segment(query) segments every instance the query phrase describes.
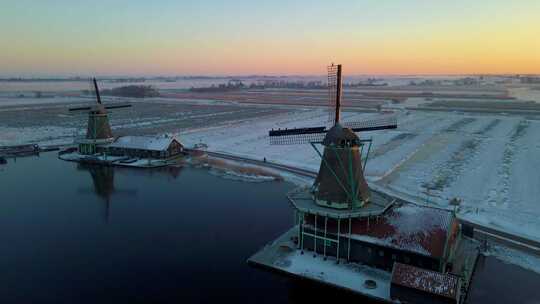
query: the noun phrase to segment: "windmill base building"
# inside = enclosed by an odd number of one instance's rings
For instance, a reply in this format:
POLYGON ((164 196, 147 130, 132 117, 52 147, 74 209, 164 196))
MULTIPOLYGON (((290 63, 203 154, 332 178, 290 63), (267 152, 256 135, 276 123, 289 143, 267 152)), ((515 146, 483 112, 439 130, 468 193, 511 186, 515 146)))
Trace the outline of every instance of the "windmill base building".
POLYGON ((184 147, 177 137, 166 135, 160 135, 156 136, 123 136, 109 140, 98 140, 83 138, 76 140, 77 146, 75 150, 70 153, 60 155, 61 159, 86 163, 139 167, 159 167, 168 165, 176 159, 184 155, 184 147))
POLYGON ((59 158, 64 160, 85 163, 138 167, 160 167, 169 165, 177 158, 184 154, 184 147, 176 136, 163 135, 157 136, 130 136, 114 137, 109 122, 107 109, 113 109, 130 107, 131 105, 120 104, 112 105, 105 105, 102 103, 96 79, 92 79, 96 96, 96 104, 91 106, 84 106, 70 109, 70 111, 88 111, 88 122, 85 136, 75 140, 76 147, 59 153, 59 158))
POLYGON ((288 196, 294 213, 295 222, 292 228, 250 258, 249 263, 297 277, 310 279, 344 289, 383 301, 405 303, 464 303, 478 254, 477 243, 462 233, 460 224, 453 211, 425 206, 407 202, 378 191, 370 190, 370 201, 360 208, 335 209, 324 206, 316 199, 312 187, 294 189, 288 196))

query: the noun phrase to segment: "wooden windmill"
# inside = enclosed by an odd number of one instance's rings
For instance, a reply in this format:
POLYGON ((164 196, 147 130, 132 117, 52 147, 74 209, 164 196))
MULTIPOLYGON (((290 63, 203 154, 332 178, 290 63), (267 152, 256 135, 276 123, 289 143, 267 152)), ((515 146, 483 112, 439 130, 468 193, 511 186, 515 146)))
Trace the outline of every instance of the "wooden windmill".
POLYGON ((364 176, 364 170, 371 145, 371 140, 361 140, 355 132, 362 132, 397 128, 397 121, 395 116, 380 117, 375 119, 341 124, 340 118, 342 91, 342 65, 330 65, 328 69, 328 85, 330 106, 329 117, 332 126, 271 130, 269 134, 271 144, 295 144, 310 143, 322 159, 319 171, 311 190, 313 198, 318 205, 338 209, 354 209, 359 208, 370 202, 370 191, 364 176), (322 154, 315 144, 322 144, 324 150, 322 154), (362 162, 362 153, 366 150, 365 158, 362 162))
POLYGON ((78 140, 79 148, 79 153, 84 154, 93 154, 97 152, 96 147, 97 145, 110 143, 114 140, 109 121, 107 109, 111 109, 131 107, 131 104, 104 105, 101 99, 96 79, 93 78, 92 83, 96 98, 96 104, 90 106, 78 107, 69 109, 70 112, 77 112, 84 111, 88 112, 88 122, 86 136, 84 139, 78 140))

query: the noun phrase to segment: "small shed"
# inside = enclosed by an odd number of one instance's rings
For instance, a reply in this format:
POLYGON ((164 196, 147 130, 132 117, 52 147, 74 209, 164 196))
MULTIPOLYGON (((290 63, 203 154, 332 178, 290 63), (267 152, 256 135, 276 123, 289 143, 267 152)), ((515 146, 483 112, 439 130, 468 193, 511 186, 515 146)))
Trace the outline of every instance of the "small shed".
POLYGON ((392 300, 404 303, 415 303, 419 304, 428 303, 442 303, 447 304, 454 303, 459 303, 460 295, 460 281, 457 276, 424 269, 396 262, 393 267, 392 274, 390 295, 392 300))

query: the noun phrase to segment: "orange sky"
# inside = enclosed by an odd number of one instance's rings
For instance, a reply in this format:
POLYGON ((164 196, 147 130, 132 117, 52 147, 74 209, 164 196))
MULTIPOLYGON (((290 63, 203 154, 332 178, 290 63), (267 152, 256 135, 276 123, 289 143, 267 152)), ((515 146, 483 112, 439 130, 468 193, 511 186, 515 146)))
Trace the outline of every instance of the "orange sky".
POLYGON ((4 40, 0 58, 0 76, 83 75, 97 74, 103 75, 274 74, 323 74, 325 66, 331 62, 343 63, 348 74, 453 74, 540 73, 540 1, 467 1, 461 0, 450 3, 430 1, 345 1, 335 4, 319 1, 278 1, 254 3, 250 1, 217 1, 213 3, 170 1, 116 1, 112 3, 98 0, 91 5, 64 0, 24 1, 0 3, 0 36, 4 40))

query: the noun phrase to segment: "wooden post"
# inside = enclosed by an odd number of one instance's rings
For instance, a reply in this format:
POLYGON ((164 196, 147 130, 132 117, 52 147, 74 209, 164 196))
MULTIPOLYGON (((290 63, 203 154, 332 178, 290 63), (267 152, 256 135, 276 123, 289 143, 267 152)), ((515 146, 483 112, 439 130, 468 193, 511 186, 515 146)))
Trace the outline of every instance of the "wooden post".
POLYGON ((304 215, 302 212, 301 215, 302 213, 300 230, 301 242, 301 254, 303 254, 303 250, 304 246, 303 247, 304 241, 304 215))
POLYGON ((316 252, 317 240, 317 215, 315 212, 314 217, 314 222, 315 220, 314 229, 314 257, 316 257, 317 251, 316 252))
POLYGON ((340 244, 340 218, 338 218, 338 222, 337 237, 337 243, 336 262, 337 263, 339 264, 339 258, 340 252, 339 254, 340 244))
POLYGON ((351 226, 352 226, 351 222, 351 218, 349 215, 349 230, 348 247, 348 252, 347 261, 350 261, 350 255, 351 239, 351 226))
POLYGON ((325 218, 325 223, 324 238, 325 238, 324 242, 323 253, 324 259, 326 259, 326 249, 327 245, 326 247, 327 237, 327 221, 328 217, 326 215, 325 218))

